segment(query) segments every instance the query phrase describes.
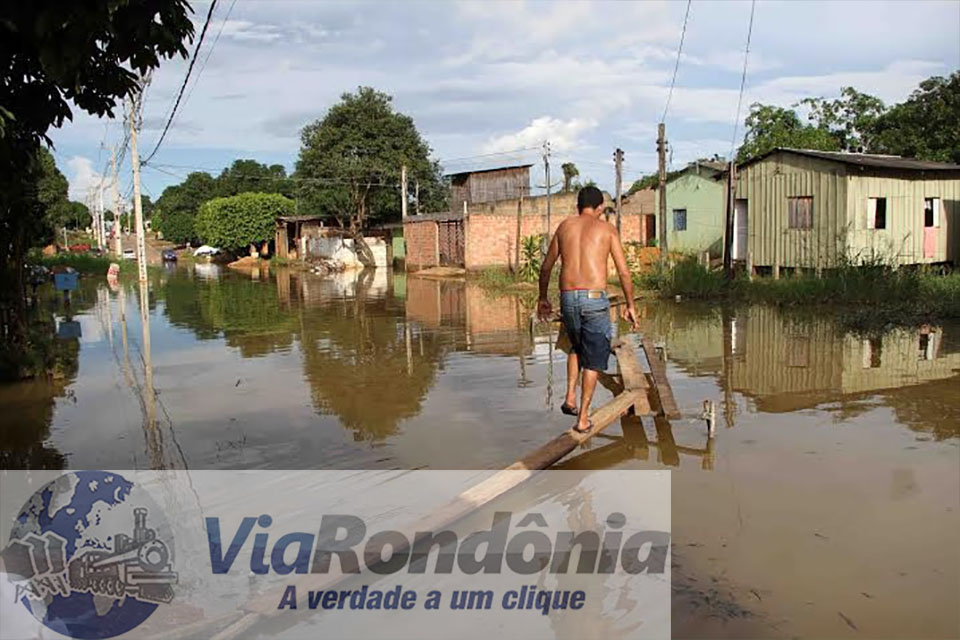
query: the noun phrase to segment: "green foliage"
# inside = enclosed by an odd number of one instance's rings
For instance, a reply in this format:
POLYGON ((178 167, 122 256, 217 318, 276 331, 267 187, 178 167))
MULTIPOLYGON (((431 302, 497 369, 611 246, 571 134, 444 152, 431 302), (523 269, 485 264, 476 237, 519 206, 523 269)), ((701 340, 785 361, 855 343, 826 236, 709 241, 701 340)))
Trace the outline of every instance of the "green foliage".
POLYGON ((225 250, 236 250, 273 238, 276 218, 282 215, 293 215, 295 202, 279 194, 243 193, 238 195, 222 198, 216 198, 202 205, 196 219, 196 233, 203 242, 225 250))
POLYGON ((184 182, 166 188, 154 206, 152 226, 154 230, 162 232, 165 239, 177 243, 191 242, 197 239, 195 228, 195 219, 201 205, 217 196, 217 183, 209 174, 202 172, 193 172, 188 175, 184 182))
POLYGON ((278 164, 268 166, 251 159, 238 159, 228 168, 223 170, 216 180, 215 190, 218 197, 226 197, 246 192, 279 193, 291 199, 295 195, 293 183, 287 176, 285 168, 278 164))
POLYGON ((368 87, 360 87, 356 93, 345 93, 323 118, 305 127, 301 133, 301 146, 295 174, 304 181, 300 185, 301 209, 334 217, 343 226, 357 232, 371 220, 400 219, 401 201, 395 185, 399 184, 402 164, 408 166, 408 202, 414 192, 414 183, 419 182, 421 212, 445 210, 447 193, 439 164, 430 160, 430 149, 417 130, 412 118, 394 111, 391 97, 368 87))
POLYGON ((85 2, 24 2, 4 3, 0 16, 0 59, 5 61, 0 72, 0 123, 6 135, 12 134, 37 146, 45 139, 50 126, 58 127, 72 115, 68 100, 92 115, 111 116, 118 100, 138 90, 138 77, 159 66, 160 59, 188 55, 183 41, 194 34, 187 0, 175 0, 159 3, 154 0, 90 0, 85 2))
POLYGON ((881 152, 935 161, 960 163, 960 90, 960 71, 955 71, 947 78, 936 76, 924 80, 905 102, 896 105, 876 120, 873 134, 877 150, 881 152))
MULTIPOLYGON (((659 173, 653 173, 644 176, 640 179, 635 181, 626 192, 625 195, 631 195, 641 190, 651 188, 659 188, 659 173)), ((683 168, 675 171, 668 171, 666 175, 666 181, 668 182, 680 175, 683 171, 683 168)))
POLYGON ((721 272, 708 269, 693 258, 686 259, 665 270, 657 266, 651 271, 633 276, 640 288, 656 291, 666 297, 680 296, 691 299, 728 300, 747 303, 763 303, 786 307, 801 306, 832 306, 843 310, 843 322, 850 327, 875 327, 887 324, 908 325, 930 320, 960 317, 960 273, 945 275, 923 268, 896 267, 883 256, 869 255, 844 260, 838 268, 823 271, 822 278, 810 273, 795 273, 776 280, 769 278, 756 278, 751 281, 742 275, 732 280, 726 280, 721 272))
POLYGON ((794 110, 768 105, 753 103, 745 122, 746 130, 744 141, 737 154, 737 162, 743 162, 778 147, 783 147, 830 151, 837 151, 841 149, 841 145, 836 137, 826 128, 802 122, 794 110))
POLYGON ((809 119, 813 121, 818 129, 826 130, 836 139, 840 149, 852 152, 874 152, 873 133, 876 121, 886 110, 884 103, 876 97, 861 93, 851 87, 843 87, 841 91, 841 98, 833 100, 826 100, 822 98, 806 98, 794 106, 805 106, 810 110, 809 119))
POLYGON ((579 175, 579 171, 573 162, 566 162, 561 165, 561 169, 563 173, 563 187, 562 191, 565 193, 573 191, 576 187, 575 180, 579 175))
POLYGON ((58 267, 70 267, 81 273, 95 274, 105 276, 111 263, 117 261, 115 257, 100 256, 89 253, 76 253, 64 252, 53 256, 45 256, 31 257, 31 263, 40 264, 49 268, 58 267))
POLYGON ((519 272, 520 280, 531 282, 538 280, 541 266, 541 247, 544 237, 541 233, 536 235, 526 236, 522 239, 521 248, 521 264, 519 272))
POLYGON ((84 229, 92 225, 92 215, 86 205, 82 203, 74 201, 67 202, 65 214, 65 219, 62 221, 64 226, 72 227, 74 229, 84 229))

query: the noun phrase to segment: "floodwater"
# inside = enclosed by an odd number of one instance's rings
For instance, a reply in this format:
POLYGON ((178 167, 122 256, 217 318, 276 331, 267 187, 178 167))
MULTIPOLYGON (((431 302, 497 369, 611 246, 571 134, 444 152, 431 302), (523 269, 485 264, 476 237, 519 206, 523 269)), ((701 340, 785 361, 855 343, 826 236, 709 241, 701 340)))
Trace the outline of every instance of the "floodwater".
MULTIPOLYGON (((299 272, 237 273, 199 264, 151 274, 148 295, 133 281, 112 289, 100 278, 84 279, 69 308, 47 296, 56 320, 60 375, 54 380, 0 385, 0 460, 5 468, 390 469, 503 468, 571 424, 559 411, 564 387, 564 358, 545 326, 529 334, 527 299, 491 296, 472 285, 415 278, 380 270, 325 279, 299 272)), ((960 638, 960 325, 952 324, 864 337, 848 333, 830 316, 789 316, 765 307, 725 309, 689 304, 644 305, 642 330, 666 350, 669 375, 684 418, 669 423, 626 418, 559 466, 570 469, 672 469, 673 473, 674 633, 677 637, 781 637, 960 638), (716 402, 717 437, 709 439, 700 413, 704 399, 716 402)), ((600 388, 598 402, 611 396, 600 388)))

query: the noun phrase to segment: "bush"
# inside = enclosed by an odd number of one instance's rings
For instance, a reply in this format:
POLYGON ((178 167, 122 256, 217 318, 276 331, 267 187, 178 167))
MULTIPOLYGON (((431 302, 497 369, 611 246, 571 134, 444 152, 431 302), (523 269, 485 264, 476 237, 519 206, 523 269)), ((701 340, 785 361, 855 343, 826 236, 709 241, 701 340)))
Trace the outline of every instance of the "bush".
POLYGON ((200 240, 207 244, 230 251, 234 251, 268 240, 273 237, 277 216, 293 215, 295 202, 279 194, 253 193, 242 193, 234 196, 210 200, 202 205, 196 219, 196 233, 200 240))
POLYGON ((543 239, 543 234, 527 236, 522 239, 521 250, 521 264, 519 272, 520 279, 524 281, 531 282, 538 280, 541 266, 541 246, 543 239))
POLYGON ((186 211, 174 211, 156 216, 152 224, 154 230, 161 232, 165 240, 178 244, 183 244, 197 240, 197 234, 195 228, 195 215, 186 211))

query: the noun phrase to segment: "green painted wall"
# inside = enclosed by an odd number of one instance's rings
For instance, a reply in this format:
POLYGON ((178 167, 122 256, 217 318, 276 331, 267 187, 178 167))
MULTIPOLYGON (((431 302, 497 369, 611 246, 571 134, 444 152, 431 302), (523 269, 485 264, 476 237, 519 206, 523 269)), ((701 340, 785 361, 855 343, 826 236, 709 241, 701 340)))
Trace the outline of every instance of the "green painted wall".
POLYGON ((666 188, 667 210, 668 247, 670 251, 697 253, 709 250, 714 257, 722 254, 724 191, 724 181, 714 179, 716 172, 708 167, 700 166, 698 174, 696 165, 691 165, 684 174, 669 182, 666 188), (687 230, 677 231, 674 227, 675 222, 673 212, 677 209, 687 209, 687 230))
POLYGON ((392 239, 393 258, 397 260, 401 259, 405 259, 405 240, 403 236, 394 236, 392 239))

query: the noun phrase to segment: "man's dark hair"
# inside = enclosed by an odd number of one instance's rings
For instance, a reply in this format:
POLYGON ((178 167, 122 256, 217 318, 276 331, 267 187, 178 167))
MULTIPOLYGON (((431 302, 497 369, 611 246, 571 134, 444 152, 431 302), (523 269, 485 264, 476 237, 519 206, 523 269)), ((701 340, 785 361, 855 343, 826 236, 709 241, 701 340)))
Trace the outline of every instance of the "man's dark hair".
POLYGON ((594 186, 588 186, 581 188, 578 194, 577 203, 578 212, 579 212, 588 207, 595 208, 599 206, 603 203, 604 197, 600 189, 594 186))

